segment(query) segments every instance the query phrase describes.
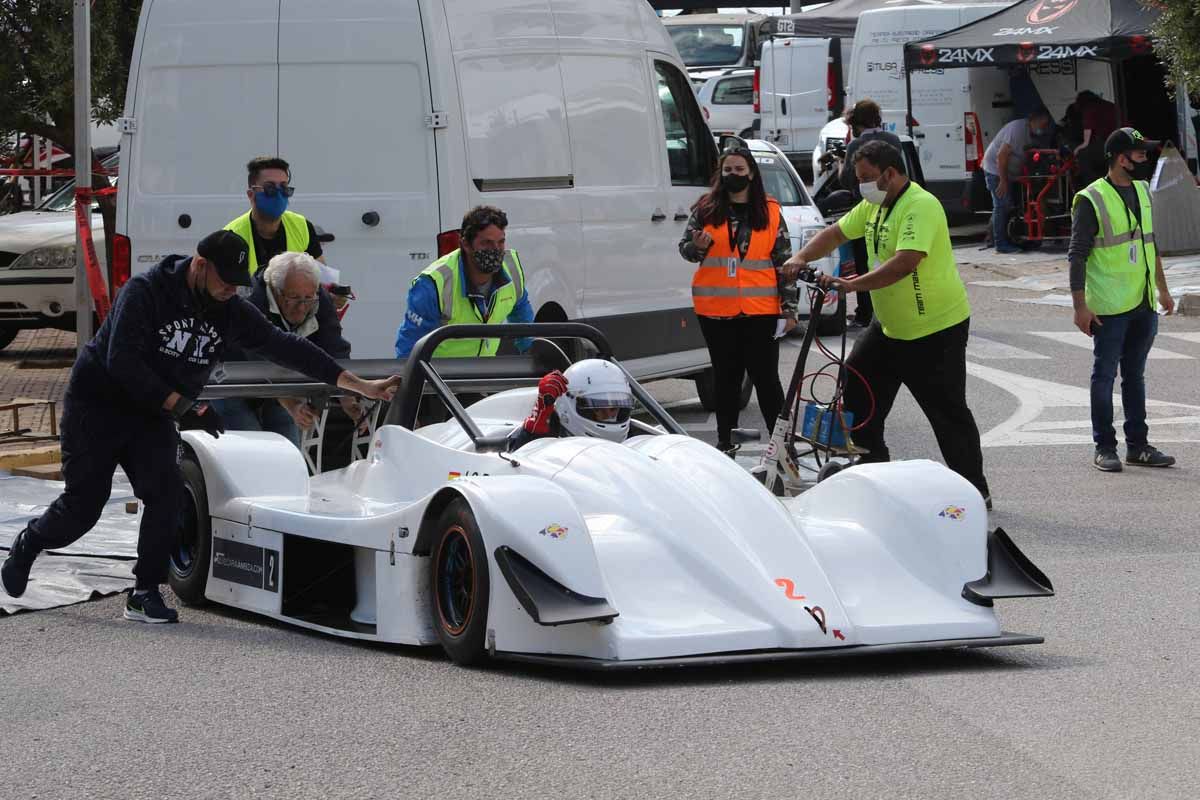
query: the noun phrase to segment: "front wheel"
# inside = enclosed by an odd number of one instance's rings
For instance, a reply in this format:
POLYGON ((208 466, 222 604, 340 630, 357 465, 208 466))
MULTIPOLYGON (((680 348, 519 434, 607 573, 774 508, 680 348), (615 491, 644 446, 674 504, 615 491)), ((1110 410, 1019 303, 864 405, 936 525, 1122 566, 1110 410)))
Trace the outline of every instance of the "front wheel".
POLYGON ((205 592, 212 547, 212 536, 205 480, 199 462, 186 456, 180 465, 184 486, 183 501, 171 554, 169 569, 169 582, 172 590, 186 605, 200 605, 206 602, 205 592))
POLYGON ((450 503, 438 518, 430 565, 433 596, 432 611, 433 623, 443 648, 452 661, 463 666, 477 664, 486 656, 485 643, 490 587, 487 555, 481 534, 469 504, 461 497, 450 503))
MULTIPOLYGON (((715 371, 710 367, 694 377, 698 397, 702 406, 705 411, 713 412, 716 410, 715 389, 715 371)), ((747 374, 743 380, 739 402, 739 409, 744 410, 750 401, 753 384, 750 378, 747 374)))

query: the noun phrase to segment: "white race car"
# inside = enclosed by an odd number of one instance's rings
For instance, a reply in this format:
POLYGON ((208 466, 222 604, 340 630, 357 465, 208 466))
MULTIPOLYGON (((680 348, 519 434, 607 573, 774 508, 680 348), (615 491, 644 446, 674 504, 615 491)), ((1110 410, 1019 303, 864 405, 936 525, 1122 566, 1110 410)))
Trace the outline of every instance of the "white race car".
MULTIPOLYGON (((999 528, 989 533, 983 499, 965 479, 931 461, 849 467, 796 498, 778 499, 731 459, 688 435, 632 377, 630 387, 641 409, 624 444, 595 438, 543 438, 505 453, 506 434, 526 417, 534 400, 536 379, 555 365, 527 356, 429 361, 435 346, 449 337, 573 336, 592 342, 601 358, 613 360, 602 334, 580 323, 443 327, 421 340, 404 366, 405 381, 362 461, 309 478, 301 453, 275 434, 184 432, 187 505, 171 570, 171 586, 184 602, 214 601, 336 636, 410 645, 439 645, 460 665, 492 657, 594 668, 620 668, 1040 643, 1042 638, 1003 632, 991 603, 995 598, 1052 595, 1052 585, 999 528), (444 403, 454 417, 448 421, 417 427, 422 399, 444 403), (461 391, 495 391, 464 410, 449 386, 461 391)), ((214 394, 250 393, 227 380, 214 394)), ((300 391, 287 383, 268 387, 281 395, 300 391)))

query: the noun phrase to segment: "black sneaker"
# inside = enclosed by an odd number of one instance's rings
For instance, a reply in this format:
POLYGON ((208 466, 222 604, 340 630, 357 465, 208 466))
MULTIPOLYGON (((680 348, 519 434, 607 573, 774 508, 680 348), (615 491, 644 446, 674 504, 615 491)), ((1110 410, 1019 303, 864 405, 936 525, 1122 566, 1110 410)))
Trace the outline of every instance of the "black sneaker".
POLYGON ((1095 453, 1093 460, 1093 465, 1096 469, 1107 472, 1120 472, 1123 468, 1121 462, 1116 453, 1115 448, 1106 448, 1102 449, 1098 448, 1095 453))
POLYGON ((1128 448, 1125 462, 1131 465, 1151 467, 1170 467, 1176 463, 1176 459, 1163 453, 1148 444, 1137 448, 1128 448))
POLYGON ((23 595, 27 586, 30 571, 38 552, 30 546, 26 539, 28 530, 22 530, 14 539, 10 547, 9 554, 0 567, 0 579, 6 592, 12 597, 16 598, 23 595))
POLYGON ((167 607, 160 592, 157 588, 141 593, 132 590, 129 595, 124 613, 125 619, 149 623, 173 623, 178 622, 178 614, 176 610, 167 607))

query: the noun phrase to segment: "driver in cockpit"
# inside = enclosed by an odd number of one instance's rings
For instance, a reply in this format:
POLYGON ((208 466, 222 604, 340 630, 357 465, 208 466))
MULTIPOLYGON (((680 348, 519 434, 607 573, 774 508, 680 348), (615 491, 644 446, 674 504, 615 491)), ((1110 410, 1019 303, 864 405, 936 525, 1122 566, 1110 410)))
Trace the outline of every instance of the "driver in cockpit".
POLYGON ((628 435, 634 399, 624 372, 613 363, 599 359, 586 359, 573 364, 564 373, 556 370, 545 375, 539 383, 537 400, 529 416, 509 436, 509 450, 513 452, 532 440, 545 437, 588 436, 622 443, 628 435))

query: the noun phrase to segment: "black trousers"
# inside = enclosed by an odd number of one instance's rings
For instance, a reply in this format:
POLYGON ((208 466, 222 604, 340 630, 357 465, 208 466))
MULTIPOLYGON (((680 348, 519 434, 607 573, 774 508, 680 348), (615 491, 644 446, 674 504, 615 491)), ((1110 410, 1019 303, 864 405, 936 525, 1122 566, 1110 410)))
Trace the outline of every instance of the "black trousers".
MULTIPOLYGON (((870 451, 862 462, 883 462, 891 459, 884 437, 885 422, 901 385, 907 387, 930 422, 947 466, 967 479, 986 497, 990 493, 983 470, 979 430, 965 399, 966 367, 965 355, 970 319, 920 339, 905 341, 886 337, 877 321, 866 330, 854 346, 847 363, 863 375, 874 393, 875 403, 874 415, 865 426, 852 434, 855 444, 870 451)), ((862 383, 852 373, 848 379, 844 397, 845 407, 854 414, 854 421, 857 425, 870 411, 870 400, 862 383)))
POLYGON ((117 465, 123 468, 144 508, 139 533, 136 564, 133 570, 138 588, 152 588, 166 582, 171 548, 181 512, 183 487, 179 464, 180 439, 173 420, 165 416, 153 416, 86 401, 87 393, 71 386, 66 394, 61 429, 61 446, 65 490, 42 515, 28 524, 29 543, 38 550, 62 548, 81 538, 96 524, 111 494, 112 480, 117 465))
MULTIPOLYGON (((870 270, 869 257, 864 237, 852 240, 851 244, 853 251, 857 276, 866 275, 870 270)), ((873 317, 873 306, 870 291, 857 291, 856 296, 857 303, 855 317, 858 322, 865 324, 870 322, 873 317)))
POLYGON ((773 316, 744 316, 725 318, 699 316, 700 327, 709 351, 715 378, 715 401, 719 445, 730 444, 731 431, 738 426, 741 390, 745 373, 750 374, 769 433, 772 429, 783 407, 784 394, 778 372, 779 344, 774 337, 778 319, 773 316))

